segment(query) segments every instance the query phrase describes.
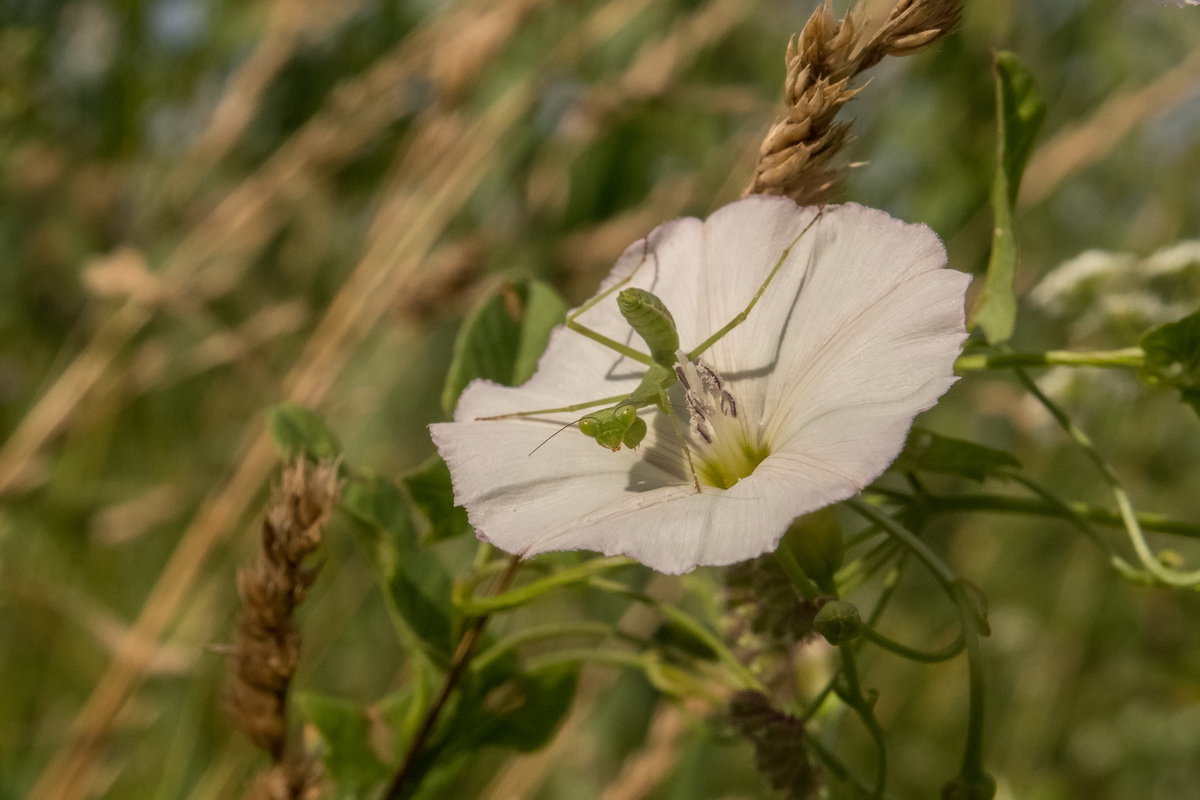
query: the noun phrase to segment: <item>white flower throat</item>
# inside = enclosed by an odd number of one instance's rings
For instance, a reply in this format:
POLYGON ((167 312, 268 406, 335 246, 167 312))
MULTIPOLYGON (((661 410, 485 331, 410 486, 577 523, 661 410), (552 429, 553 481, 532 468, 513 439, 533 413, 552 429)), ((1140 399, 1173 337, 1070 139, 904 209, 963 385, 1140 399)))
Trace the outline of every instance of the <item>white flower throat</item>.
POLYGON ((683 390, 693 432, 703 442, 693 461, 700 482, 718 488, 727 489, 751 473, 769 454, 769 449, 759 442, 747 440, 745 426, 738 420, 738 403, 716 370, 699 360, 689 360, 683 351, 678 351, 675 369, 676 375, 683 390))

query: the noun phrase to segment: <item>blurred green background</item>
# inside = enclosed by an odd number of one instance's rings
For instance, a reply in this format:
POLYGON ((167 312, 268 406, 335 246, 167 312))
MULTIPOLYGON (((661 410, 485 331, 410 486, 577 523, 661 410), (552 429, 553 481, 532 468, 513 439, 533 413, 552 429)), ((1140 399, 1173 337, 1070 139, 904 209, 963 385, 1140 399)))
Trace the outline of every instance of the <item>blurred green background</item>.
MULTIPOLYGON (((396 476, 433 452, 424 425, 442 417, 437 398, 457 321, 502 275, 536 274, 576 301, 587 296, 624 247, 673 216, 707 213, 739 195, 779 100, 787 33, 799 29, 814 3, 740 0, 301 0, 233 3, 216 0, 1 0, 0 46, 0 798, 214 798, 234 796, 261 759, 227 724, 219 703, 234 608, 234 570, 254 552, 254 519, 277 461, 264 430, 264 410, 285 398, 318 408, 343 437, 349 460, 396 476)), ((882 64, 847 113, 856 123, 846 159, 856 165, 839 195, 931 226, 946 239, 955 268, 981 270, 992 226, 986 203, 993 158, 992 50, 1014 50, 1038 77, 1050 107, 1018 210, 1023 294, 1060 263, 1094 247, 1131 254, 1124 293, 1194 310, 1200 257, 1146 288, 1136 269, 1144 257, 1200 232, 1200 11, 1131 0, 970 1, 960 30, 927 52, 882 64)), ((946 520, 933 539, 954 565, 986 591, 991 601, 989 762, 1005 798, 1181 798, 1200 785, 1200 606, 1196 596, 1130 587, 1067 525, 993 516, 946 520)), ((474 774, 481 798, 721 798, 770 796, 752 773, 750 750, 660 703, 643 680, 595 669, 551 755, 483 763, 474 774), (638 785, 629 776, 640 763, 651 777, 638 785)), ((1140 389, 1131 375, 1046 379, 1114 463, 1141 509, 1200 519, 1200 424, 1169 394, 1140 389)), ((403 657, 361 557, 335 527, 326 541, 324 573, 303 613, 306 649, 299 684, 368 704, 396 685, 403 657)), ((955 771, 964 713, 964 665, 917 666, 881 654, 866 665, 892 745, 897 798, 927 796, 955 771)), ((1016 383, 999 374, 962 380, 925 424, 1012 450, 1039 479, 1070 497, 1106 504, 1099 479, 1016 383)), ((1119 289, 1106 285, 1075 303, 1024 306, 1017 347, 1127 347, 1162 308, 1104 302, 1119 289)), ((953 617, 929 584, 912 579, 885 625, 905 641, 932 641, 953 617)), ((582 594, 543 614, 616 613, 582 594)), ((702 594, 714 591, 713 571, 684 580, 702 594)))

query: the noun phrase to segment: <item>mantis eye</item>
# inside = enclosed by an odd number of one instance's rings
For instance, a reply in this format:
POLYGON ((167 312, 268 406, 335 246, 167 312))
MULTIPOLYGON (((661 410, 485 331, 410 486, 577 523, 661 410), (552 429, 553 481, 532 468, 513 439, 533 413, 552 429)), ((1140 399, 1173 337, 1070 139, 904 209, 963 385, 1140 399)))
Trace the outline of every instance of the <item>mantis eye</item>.
POLYGON ((589 437, 594 438, 599 434, 599 425, 598 421, 590 417, 586 417, 579 422, 579 428, 580 432, 589 437))
POLYGON ((616 413, 618 421, 624 426, 632 425, 637 418, 637 411, 633 406, 627 405, 618 409, 616 413))

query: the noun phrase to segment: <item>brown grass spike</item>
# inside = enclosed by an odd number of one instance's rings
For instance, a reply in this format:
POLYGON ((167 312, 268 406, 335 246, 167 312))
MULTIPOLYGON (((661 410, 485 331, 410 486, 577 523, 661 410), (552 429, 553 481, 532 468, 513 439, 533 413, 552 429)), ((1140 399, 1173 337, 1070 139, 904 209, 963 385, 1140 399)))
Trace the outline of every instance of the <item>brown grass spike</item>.
POLYGON ((226 704, 234 725, 271 756, 274 766, 254 778, 247 796, 261 800, 306 800, 320 796, 321 770, 310 758, 292 751, 288 745, 287 697, 299 660, 302 639, 293 615, 317 577, 318 567, 306 567, 304 563, 320 544, 324 528, 341 494, 336 462, 326 462, 313 466, 300 457, 285 464, 279 484, 268 501, 261 527, 261 549, 256 564, 239 572, 238 587, 243 606, 237 623, 232 658, 232 679, 226 695, 226 704))
POLYGON ((834 121, 841 108, 861 91, 850 86, 852 79, 887 56, 906 56, 941 38, 956 26, 961 14, 961 0, 898 0, 882 23, 872 30, 862 3, 853 7, 843 19, 837 21, 827 1, 816 9, 800 33, 789 41, 786 54, 785 101, 788 110, 770 128, 761 146, 753 180, 743 193, 785 195, 804 205, 825 201, 846 170, 833 165, 833 159, 847 141, 850 123, 834 121))

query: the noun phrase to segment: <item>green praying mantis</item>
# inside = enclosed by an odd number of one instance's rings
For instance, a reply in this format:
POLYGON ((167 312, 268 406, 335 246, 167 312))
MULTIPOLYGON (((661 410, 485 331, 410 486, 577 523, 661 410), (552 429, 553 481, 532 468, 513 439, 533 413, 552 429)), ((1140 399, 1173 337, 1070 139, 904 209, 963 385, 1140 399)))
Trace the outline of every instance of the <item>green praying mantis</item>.
POLYGON ((577 424, 579 431, 608 450, 617 451, 622 447, 636 448, 646 436, 647 424, 638 414, 640 409, 654 405, 675 423, 667 393, 677 382, 682 384, 694 427, 702 438, 712 441, 703 420, 705 408, 717 405, 725 415, 737 417, 736 403, 715 372, 697 359, 730 332, 745 322, 798 243, 823 215, 823 206, 781 253, 746 305, 725 324, 690 351, 681 351, 680 338, 673 316, 660 298, 648 290, 628 286, 647 259, 645 252, 640 263, 627 276, 568 315, 566 327, 646 367, 646 371, 635 389, 630 393, 554 408, 540 409, 479 418, 483 420, 498 420, 574 412, 602 406, 560 429, 577 424), (649 352, 644 353, 580 323, 579 317, 615 293, 620 313, 636 334, 644 341, 649 352))

